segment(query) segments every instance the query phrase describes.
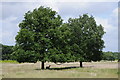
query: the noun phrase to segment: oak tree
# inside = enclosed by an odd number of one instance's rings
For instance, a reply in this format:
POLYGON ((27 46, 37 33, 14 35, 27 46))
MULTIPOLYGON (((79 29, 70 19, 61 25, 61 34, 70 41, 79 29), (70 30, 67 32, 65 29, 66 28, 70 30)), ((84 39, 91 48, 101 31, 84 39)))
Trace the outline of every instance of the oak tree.
POLYGON ((102 50, 104 47, 104 40, 103 42, 102 38, 104 34, 105 33, 103 28, 102 25, 97 25, 95 20, 93 16, 89 16, 86 14, 81 15, 83 16, 79 16, 79 18, 73 18, 73 19, 71 18, 69 19, 67 25, 68 23, 69 28, 71 29, 72 35, 71 40, 72 38, 71 44, 73 53, 76 57, 75 61, 76 59, 76 61, 80 61, 80 67, 82 67, 82 62, 85 61, 97 61, 101 60, 102 56, 102 50))
POLYGON ((36 62, 38 60, 42 62, 42 67, 40 68, 44 69, 44 64, 45 62, 51 60, 48 57, 49 53, 48 52, 52 45, 51 40, 54 37, 50 35, 52 34, 50 33, 53 33, 55 29, 55 28, 59 27, 62 23, 62 19, 61 18, 57 13, 58 12, 54 11, 48 7, 46 8, 45 8, 42 6, 38 8, 33 10, 34 11, 29 11, 26 13, 25 14, 24 19, 19 25, 20 31, 19 31, 17 36, 16 37, 16 55, 18 55, 17 59, 20 63, 21 61, 24 62, 36 62), (32 59, 34 60, 31 60, 32 59))

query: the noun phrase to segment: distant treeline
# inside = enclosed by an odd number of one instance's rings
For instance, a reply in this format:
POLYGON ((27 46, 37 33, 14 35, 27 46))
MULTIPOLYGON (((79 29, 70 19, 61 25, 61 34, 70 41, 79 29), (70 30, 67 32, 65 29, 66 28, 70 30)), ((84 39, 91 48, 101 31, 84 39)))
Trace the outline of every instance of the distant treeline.
MULTIPOLYGON (((14 52, 13 47, 15 46, 11 46, 0 44, 0 50, 2 46, 2 60, 13 60, 12 52, 13 53, 14 52)), ((119 55, 120 53, 118 52, 113 52, 107 51, 109 52, 103 52, 102 59, 103 60, 111 61, 118 60, 120 59, 119 55)))
POLYGON ((0 44, 0 46, 2 50, 2 60, 12 60, 13 47, 14 46, 11 46, 0 44))
POLYGON ((115 60, 120 60, 120 56, 119 58, 120 52, 113 52, 107 51, 109 52, 103 52, 102 60, 114 61, 115 60))

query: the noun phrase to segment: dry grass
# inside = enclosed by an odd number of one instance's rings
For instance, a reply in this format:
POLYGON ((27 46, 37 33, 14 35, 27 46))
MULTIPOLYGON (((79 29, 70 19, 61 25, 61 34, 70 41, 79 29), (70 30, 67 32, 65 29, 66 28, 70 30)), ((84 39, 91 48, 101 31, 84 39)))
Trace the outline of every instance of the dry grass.
POLYGON ((40 70, 40 64, 41 66, 40 62, 36 62, 38 63, 33 64, 35 63, 20 63, 22 64, 14 63, 2 63, 2 72, 1 76, 5 78, 117 78, 118 76, 118 71, 117 66, 118 68, 118 63, 116 62, 95 62, 89 63, 91 62, 85 62, 83 63, 84 67, 83 68, 79 68, 79 64, 78 62, 70 63, 65 63, 61 65, 57 65, 53 63, 46 63, 45 66, 50 64, 51 66, 51 70, 40 70), (69 68, 72 67, 74 68, 69 68))

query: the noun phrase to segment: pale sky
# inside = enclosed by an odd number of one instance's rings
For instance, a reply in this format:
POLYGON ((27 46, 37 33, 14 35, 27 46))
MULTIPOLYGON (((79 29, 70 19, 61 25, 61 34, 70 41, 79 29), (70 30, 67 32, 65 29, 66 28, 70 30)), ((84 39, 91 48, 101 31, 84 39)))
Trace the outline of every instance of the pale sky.
POLYGON ((2 35, 0 35, 0 43, 7 45, 15 45, 15 36, 16 36, 19 29, 18 24, 25 18, 23 18, 25 13, 30 10, 34 10, 32 9, 37 8, 40 6, 50 7, 54 10, 58 12, 59 16, 60 14, 65 23, 71 16, 71 18, 75 18, 79 16, 87 13, 90 15, 94 16, 96 21, 98 25, 100 24, 103 26, 106 33, 103 38, 103 39, 105 42, 105 49, 104 47, 103 51, 112 51, 117 52, 118 50, 118 4, 117 0, 111 0, 108 2, 104 0, 104 3, 103 0, 98 0, 96 3, 95 0, 84 0, 84 3, 83 1, 69 0, 64 0, 66 1, 60 0, 55 0, 57 1, 51 0, 44 0, 39 1, 37 0, 29 1, 31 0, 26 0, 26 2, 22 0, 19 2, 14 1, 16 0, 7 0, 4 2, 0 2, 0 31, 2 35))

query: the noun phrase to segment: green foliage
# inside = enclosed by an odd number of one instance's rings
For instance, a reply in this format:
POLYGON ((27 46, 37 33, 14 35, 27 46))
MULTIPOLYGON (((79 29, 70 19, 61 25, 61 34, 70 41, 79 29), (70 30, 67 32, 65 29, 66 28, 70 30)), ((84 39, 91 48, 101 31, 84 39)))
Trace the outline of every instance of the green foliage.
POLYGON ((20 30, 18 33, 17 37, 16 35, 16 40, 15 53, 13 53, 17 55, 16 58, 17 58, 16 60, 20 62, 23 61, 21 62, 32 62, 31 60, 33 59, 33 63, 35 59, 35 63, 36 61, 37 60, 42 61, 46 62, 44 61, 50 61, 49 57, 48 54, 49 56, 49 51, 55 48, 51 45, 55 42, 52 42, 52 38, 53 40, 54 36, 56 33, 54 33, 57 27, 60 27, 61 23, 62 25, 62 20, 60 16, 59 15, 58 16, 56 11, 52 11, 52 9, 48 8, 49 7, 45 8, 42 6, 37 9, 34 9, 32 12, 30 11, 27 12, 24 17, 26 19, 24 20, 19 24, 20 30), (32 57, 31 59, 31 56, 34 56, 32 57), (33 57, 35 57, 34 59, 33 57))
POLYGON ((0 63, 19 63, 17 61, 13 60, 0 60, 0 63))
POLYGON ((104 33, 105 33, 102 26, 101 25, 97 25, 96 22, 92 16, 90 17, 86 14, 82 15, 84 16, 79 16, 79 18, 72 19, 72 18, 69 19, 67 24, 71 30, 72 34, 71 41, 71 46, 72 46, 71 48, 73 52, 72 52, 75 57, 76 55, 76 60, 79 61, 96 61, 101 60, 102 50, 104 47, 104 41, 102 39, 104 33))
POLYGON ((96 61, 101 60, 102 50, 104 46, 104 42, 102 39, 104 32, 102 25, 97 25, 96 22, 92 16, 90 17, 86 14, 82 15, 84 16, 79 16, 79 18, 72 19, 71 17, 68 21, 69 22, 63 24, 62 21, 61 17, 58 15, 56 11, 52 11, 52 9, 48 8, 49 7, 45 8, 42 6, 37 9, 32 10, 34 11, 27 11, 29 12, 25 13, 24 20, 19 24, 20 30, 18 33, 18 35, 16 37, 16 44, 14 48, 14 52, 12 55, 15 57, 13 58, 19 62, 35 62, 38 60, 44 62, 48 61, 56 63, 58 62, 62 63, 66 62, 79 61, 96 61))
POLYGON ((71 42, 70 37, 71 37, 71 33, 70 30, 66 24, 61 25, 60 27, 56 28, 53 35, 52 34, 53 38, 51 40, 52 44, 52 48, 50 49, 49 50, 49 55, 50 53, 49 58, 51 62, 53 62, 58 63, 56 62, 61 62, 61 63, 65 62, 69 62, 75 60, 72 58, 75 58, 71 55, 71 51, 69 43, 71 42))
POLYGON ((12 55, 16 57, 13 58, 20 63, 25 62, 30 62, 34 63, 37 62, 38 58, 37 60, 37 56, 34 51, 25 51, 22 49, 18 49, 15 53, 14 51, 12 55))
POLYGON ((13 46, 2 45, 2 60, 12 60, 12 56, 11 55, 13 51, 13 46))
POLYGON ((119 56, 120 53, 118 52, 111 52, 107 51, 109 52, 103 52, 102 60, 106 60, 110 61, 119 60, 120 59, 119 56))

